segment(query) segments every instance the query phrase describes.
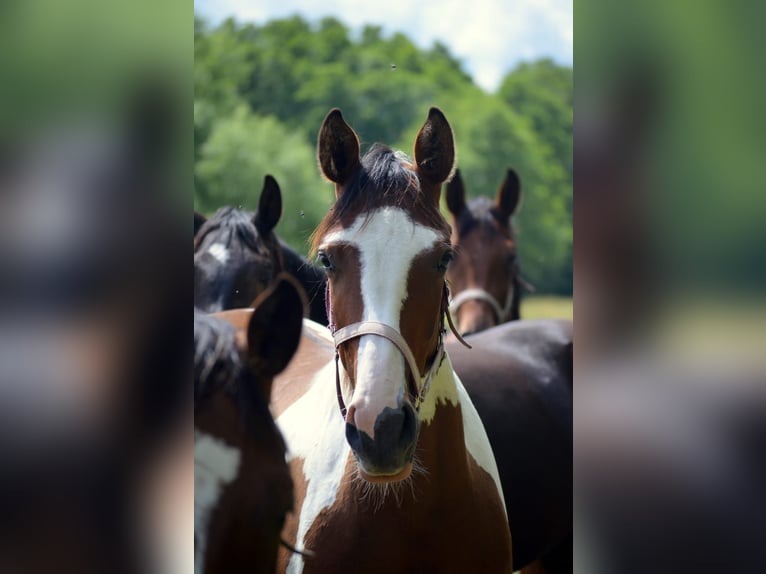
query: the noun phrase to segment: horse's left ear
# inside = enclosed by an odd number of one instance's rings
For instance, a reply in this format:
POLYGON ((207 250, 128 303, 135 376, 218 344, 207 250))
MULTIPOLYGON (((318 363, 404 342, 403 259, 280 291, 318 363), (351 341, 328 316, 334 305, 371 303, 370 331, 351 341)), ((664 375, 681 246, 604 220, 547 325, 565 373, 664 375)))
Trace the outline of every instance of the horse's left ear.
POLYGON ((438 205, 442 183, 447 180, 452 172, 455 161, 455 147, 452 129, 446 118, 440 109, 433 107, 429 110, 428 118, 417 135, 414 147, 414 155, 418 174, 423 185, 424 191, 428 192, 438 205))
POLYGON ((513 168, 509 168, 505 179, 498 189, 496 200, 496 205, 501 214, 506 220, 512 216, 518 206, 521 193, 521 188, 520 179, 513 168))
POLYGON ((277 224, 281 216, 282 210, 282 200, 280 188, 276 180, 270 175, 265 175, 263 188, 260 197, 258 209, 254 218, 253 222, 260 233, 266 234, 272 231, 277 224))
POLYGON ((451 181, 446 184, 446 199, 448 208, 455 218, 459 218, 466 207, 465 200, 465 190, 459 169, 457 169, 451 181))
POLYGON ((247 358, 249 366, 258 379, 264 386, 263 390, 266 396, 270 396, 272 378, 285 369, 295 352, 300 341, 303 317, 306 306, 306 299, 302 289, 291 276, 284 273, 278 275, 273 286, 258 297, 254 304, 255 308, 249 323, 247 332, 248 346, 247 358))

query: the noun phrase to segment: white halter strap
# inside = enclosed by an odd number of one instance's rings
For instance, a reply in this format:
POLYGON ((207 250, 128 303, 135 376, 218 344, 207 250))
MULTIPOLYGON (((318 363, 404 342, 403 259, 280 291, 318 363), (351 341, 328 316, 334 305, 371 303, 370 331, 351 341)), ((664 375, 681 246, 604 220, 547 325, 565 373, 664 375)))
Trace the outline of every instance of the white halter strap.
POLYGON ((513 285, 509 284, 505 304, 502 308, 497 300, 490 293, 483 289, 479 288, 473 288, 465 290, 457 294, 450 302, 449 309, 451 313, 456 314, 460 307, 465 303, 472 300, 482 301, 490 305, 499 323, 505 322, 510 316, 513 299, 513 285))
POLYGON ((335 331, 333 336, 336 349, 344 342, 365 335, 373 335, 385 338, 393 343, 402 354, 412 373, 413 377, 420 382, 419 388, 415 388, 412 393, 415 404, 413 405, 417 411, 427 393, 434 375, 440 367, 444 357, 444 348, 441 332, 436 353, 430 369, 426 373, 422 374, 412 351, 403 336, 394 328, 382 323, 373 321, 364 321, 351 324, 335 331))

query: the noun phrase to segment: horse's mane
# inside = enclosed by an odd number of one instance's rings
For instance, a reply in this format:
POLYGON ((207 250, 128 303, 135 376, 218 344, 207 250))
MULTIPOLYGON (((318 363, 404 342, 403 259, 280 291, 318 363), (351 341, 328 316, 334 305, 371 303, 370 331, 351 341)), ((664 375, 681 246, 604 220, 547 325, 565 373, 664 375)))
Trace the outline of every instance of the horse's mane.
MULTIPOLYGON (((194 402, 195 414, 208 397, 221 390, 231 395, 237 403, 241 416, 253 435, 259 437, 274 433, 276 428, 268 406, 268 402, 255 378, 241 357, 236 344, 236 333, 234 327, 224 320, 200 313, 194 312, 194 402)), ((285 446, 280 433, 276 432, 279 441, 278 445, 284 452, 285 446)))
POLYGON ((199 245, 207 235, 220 230, 225 236, 220 239, 228 247, 235 236, 251 249, 258 252, 261 248, 259 242, 259 234, 253 221, 254 213, 238 209, 232 206, 226 206, 220 208, 203 224, 198 233, 195 243, 199 245))
POLYGON ((230 382, 238 379, 242 370, 241 359, 236 347, 235 332, 233 326, 221 319, 195 312, 194 317, 194 391, 195 411, 200 402, 220 389, 228 387, 230 382))
POLYGON ((342 194, 328 214, 317 228, 312 237, 312 252, 316 252, 319 243, 329 230, 338 225, 345 227, 351 225, 357 214, 362 213, 372 214, 375 209, 390 206, 399 207, 413 213, 418 213, 424 224, 443 231, 449 236, 449 226, 439 211, 439 206, 426 194, 422 192, 419 179, 406 155, 382 144, 374 144, 361 160, 361 167, 347 184, 342 194))

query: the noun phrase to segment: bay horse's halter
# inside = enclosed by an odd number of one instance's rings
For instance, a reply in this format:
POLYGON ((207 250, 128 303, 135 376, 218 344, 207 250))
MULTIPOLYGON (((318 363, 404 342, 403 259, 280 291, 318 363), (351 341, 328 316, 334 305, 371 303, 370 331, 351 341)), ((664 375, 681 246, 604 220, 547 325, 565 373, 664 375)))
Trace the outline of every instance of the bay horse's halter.
POLYGON ((330 285, 328 280, 325 295, 326 310, 329 322, 328 326, 334 339, 335 351, 336 389, 338 402, 341 414, 345 421, 347 410, 342 394, 339 367, 339 346, 345 342, 366 335, 373 335, 385 338, 393 343, 403 356, 412 374, 412 381, 408 380, 408 389, 415 411, 419 413, 419 408, 427 394, 434 376, 442 364, 445 354, 443 339, 446 330, 444 324, 445 315, 449 327, 459 341, 468 348, 472 347, 462 339, 452 321, 449 308, 449 292, 445 281, 443 285, 441 309, 441 322, 436 352, 430 368, 422 375, 410 347, 400 332, 390 326, 383 323, 372 321, 363 321, 350 324, 340 329, 336 329, 332 312, 330 285), (420 379, 420 386, 415 381, 416 377, 420 379))
POLYGON ((449 305, 449 309, 451 313, 456 313, 462 305, 469 301, 475 300, 487 303, 492 309, 498 320, 498 324, 504 323, 510 316, 513 301, 514 287, 512 283, 508 287, 505 303, 502 307, 495 297, 485 290, 480 288, 473 288, 465 290, 456 295, 451 301, 449 305))

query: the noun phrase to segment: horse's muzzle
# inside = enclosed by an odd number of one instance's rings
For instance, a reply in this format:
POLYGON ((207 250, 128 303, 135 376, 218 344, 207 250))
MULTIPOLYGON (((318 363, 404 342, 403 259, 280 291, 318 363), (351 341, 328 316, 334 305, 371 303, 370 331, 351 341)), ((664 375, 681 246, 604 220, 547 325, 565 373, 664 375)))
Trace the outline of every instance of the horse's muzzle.
POLYGON ((402 471, 412 462, 420 428, 420 422, 414 408, 406 401, 403 406, 396 409, 387 406, 378 416, 375 423, 373 438, 353 424, 353 411, 349 412, 346 425, 346 438, 364 474, 373 477, 377 481, 386 482, 388 476, 392 482, 403 479, 402 471))

